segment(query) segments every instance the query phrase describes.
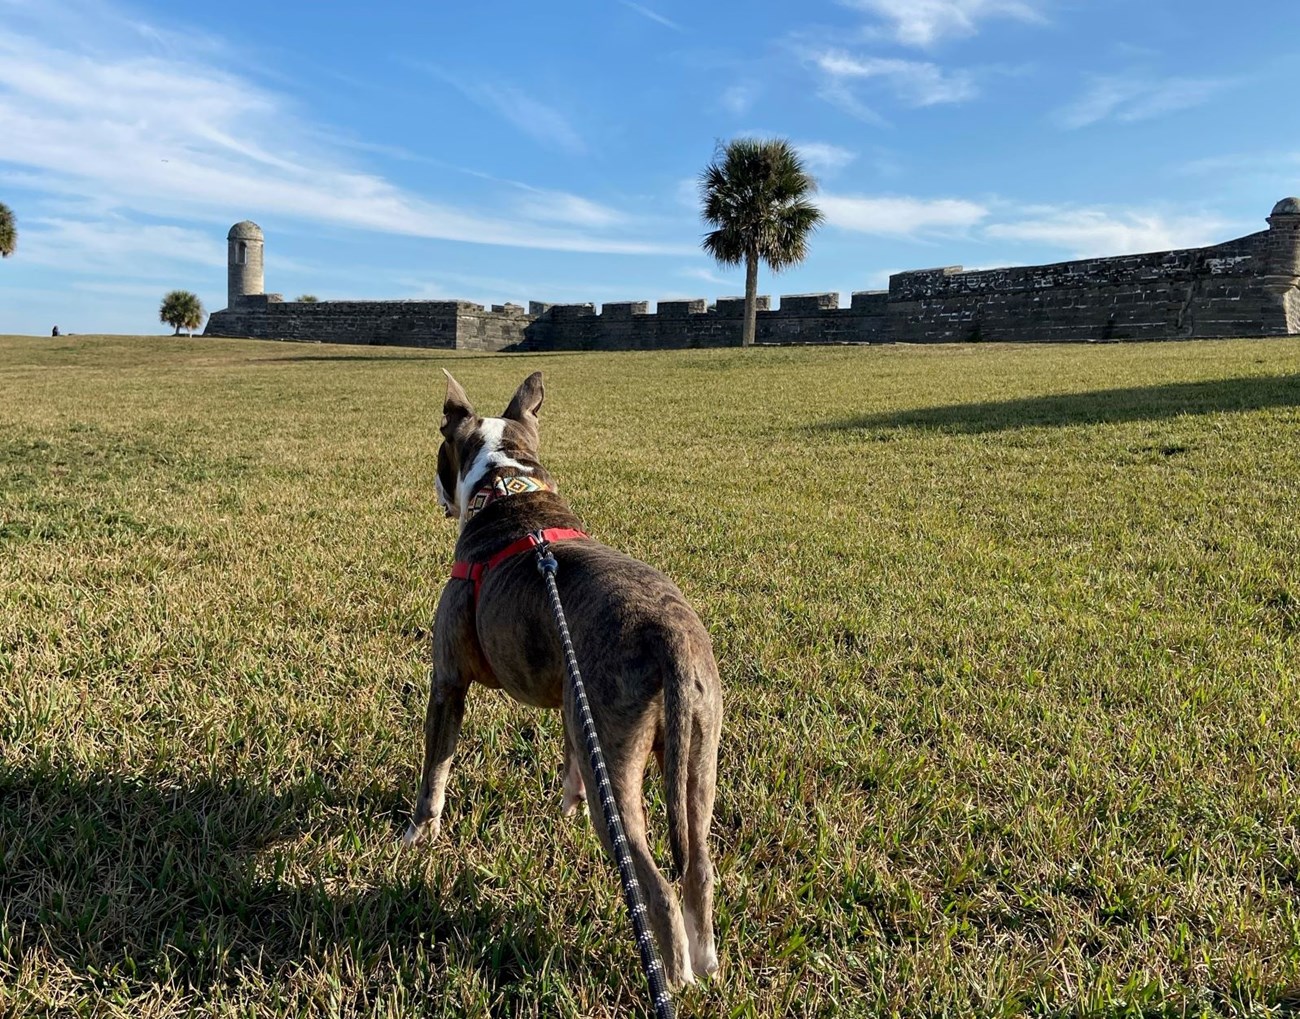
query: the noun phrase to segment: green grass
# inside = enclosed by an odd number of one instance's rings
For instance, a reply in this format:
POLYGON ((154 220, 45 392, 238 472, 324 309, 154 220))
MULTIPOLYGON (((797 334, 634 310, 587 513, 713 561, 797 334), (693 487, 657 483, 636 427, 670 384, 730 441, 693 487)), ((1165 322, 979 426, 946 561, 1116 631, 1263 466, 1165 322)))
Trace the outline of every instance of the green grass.
POLYGON ((616 883, 586 823, 559 819, 559 718, 474 691, 439 841, 412 851, 397 844, 415 789, 426 682, 426 635, 455 539, 431 492, 444 366, 454 371, 485 412, 498 413, 527 371, 547 371, 542 454, 593 533, 669 572, 713 633, 727 697, 715 830, 721 977, 682 996, 683 1016, 1177 1015, 1279 1013, 1300 1005, 1300 342, 1289 340, 1086 346, 785 349, 496 357, 235 341, 74 337, 0 340, 0 1015, 639 1015, 644 992, 616 883))

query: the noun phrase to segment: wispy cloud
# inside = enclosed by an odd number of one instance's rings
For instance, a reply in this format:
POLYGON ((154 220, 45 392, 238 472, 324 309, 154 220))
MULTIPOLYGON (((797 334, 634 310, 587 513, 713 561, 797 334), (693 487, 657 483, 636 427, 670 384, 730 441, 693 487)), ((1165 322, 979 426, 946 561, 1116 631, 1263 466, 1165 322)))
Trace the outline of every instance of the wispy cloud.
POLYGON ((733 115, 740 116, 748 112, 752 107, 759 94, 758 86, 751 82, 742 82, 730 86, 724 90, 719 100, 719 105, 725 110, 733 115))
POLYGON ((676 273, 680 276, 699 280, 706 283, 717 286, 734 286, 737 282, 736 278, 724 278, 703 267, 684 267, 676 273))
POLYGON ((1229 79, 1175 77, 1156 79, 1131 75, 1093 77, 1081 97, 1056 112, 1055 118, 1060 125, 1069 129, 1078 129, 1109 119, 1124 123, 1138 122, 1201 105, 1217 93, 1237 83, 1229 79))
MULTIPOLYGON (((611 210, 579 197, 539 190, 510 217, 434 200, 398 186, 381 175, 351 166, 345 149, 322 140, 327 133, 305 119, 290 99, 199 57, 185 61, 153 56, 154 38, 119 21, 90 25, 76 36, 60 4, 24 7, 29 18, 59 15, 60 32, 45 31, 38 23, 29 35, 11 31, 0 36, 0 171, 54 201, 78 203, 106 212, 219 223, 246 216, 276 216, 392 234, 528 248, 615 253, 681 253, 691 247, 607 232, 627 223, 611 210)), ((566 145, 582 144, 558 115, 503 85, 479 90, 480 97, 566 145)))
POLYGON ((430 65, 416 64, 422 69, 445 81, 474 103, 500 116, 524 134, 546 147, 558 149, 577 155, 585 154, 588 149, 586 142, 567 116, 560 110, 543 102, 520 88, 510 84, 474 81, 457 77, 430 65))
POLYGON ((683 208, 687 208, 698 212, 701 204, 700 189, 700 180, 696 177, 679 179, 673 189, 673 197, 677 205, 683 208))
POLYGON ((1096 208, 1049 208, 1037 209, 1033 215, 1015 221, 990 224, 984 232, 988 238, 1038 244, 1061 250, 1070 257, 1080 258, 1203 246, 1221 241, 1230 234, 1233 225, 1212 214, 1170 214, 1143 210, 1096 208))
MULTIPOLYGON (((553 302, 595 302, 638 300, 648 301, 696 296, 686 293, 666 292, 662 284, 627 282, 616 284, 599 284, 586 280, 569 277, 545 277, 507 278, 446 271, 440 267, 432 267, 424 274, 399 276, 393 281, 403 296, 412 299, 442 299, 452 297, 488 304, 505 299, 520 301, 540 298, 553 302)), ((391 296, 391 292, 375 296, 391 296)))
POLYGON ((678 32, 686 31, 682 26, 666 17, 640 4, 627 0, 618 0, 621 4, 648 19, 678 32))
POLYGON ((1043 3, 1038 0, 922 0, 842 0, 842 5, 874 15, 883 31, 894 40, 904 45, 923 48, 929 48, 949 37, 964 37, 976 34, 981 22, 1000 18, 1033 23, 1044 23, 1043 3))
POLYGON ((984 205, 963 199, 923 199, 905 196, 875 196, 823 194, 816 200, 826 217, 828 225, 855 232, 892 237, 914 237, 959 232, 977 225, 988 216, 989 211, 984 205))
POLYGON ((812 169, 827 175, 844 168, 857 158, 857 154, 843 147, 824 142, 795 142, 794 145, 804 162, 812 169))
POLYGON ((841 78, 825 75, 816 92, 817 97, 839 109, 850 116, 865 123, 883 127, 888 126, 888 121, 872 107, 861 100, 850 85, 841 78))
POLYGON ((879 236, 917 240, 961 236, 972 240, 1033 246, 1033 259, 1084 258, 1202 246, 1216 243, 1239 232, 1240 226, 1209 212, 1094 206, 1023 206, 998 197, 979 202, 962 198, 929 199, 912 196, 874 196, 827 193, 817 198, 831 228, 879 236))
POLYGON ((1300 150, 1245 153, 1240 152, 1196 159, 1183 164, 1179 169, 1182 173, 1197 174, 1211 174, 1242 172, 1255 172, 1263 168, 1278 172, 1292 171, 1296 168, 1300 168, 1300 150))
POLYGON ((628 222, 629 218, 626 214, 609 206, 566 192, 539 188, 517 182, 510 182, 523 193, 516 205, 520 214, 538 222, 554 222, 575 226, 599 229, 614 227, 628 222))
POLYGON ((36 217, 23 222, 23 263, 53 267, 65 271, 92 273, 115 273, 128 263, 134 275, 162 278, 175 273, 178 263, 204 270, 224 267, 226 262, 225 246, 219 233, 159 224, 139 223, 121 216, 111 216, 102 220, 36 217))
POLYGON ((887 84, 901 100, 913 106, 925 106, 966 101, 974 97, 978 91, 970 73, 960 70, 949 72, 932 63, 895 58, 869 57, 856 57, 842 51, 831 50, 813 54, 815 66, 832 81, 877 79, 887 84))
MULTIPOLYGON (((1235 191, 1264 196, 1267 200, 1300 193, 1300 149, 1290 151, 1278 150, 1241 151, 1196 159, 1177 167, 1177 172, 1185 175, 1214 177, 1212 185, 1216 192, 1235 191)), ((1213 137, 1207 139, 1207 144, 1213 144, 1213 137)))

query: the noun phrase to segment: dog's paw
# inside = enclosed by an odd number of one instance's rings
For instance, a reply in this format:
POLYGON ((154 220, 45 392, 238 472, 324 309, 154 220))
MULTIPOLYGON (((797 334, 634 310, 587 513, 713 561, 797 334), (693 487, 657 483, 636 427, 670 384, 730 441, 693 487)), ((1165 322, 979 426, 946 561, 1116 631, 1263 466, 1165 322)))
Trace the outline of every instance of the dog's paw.
POLYGON ((699 978, 708 978, 713 976, 719 971, 719 962, 715 950, 710 948, 704 957, 693 961, 693 971, 699 978))
POLYGON ((440 825, 436 822, 430 822, 417 826, 414 822, 410 822, 402 838, 402 844, 409 846, 415 845, 427 837, 435 838, 439 835, 440 825))
POLYGON ((565 796, 562 803, 561 816, 565 818, 571 818, 580 813, 585 813, 586 803, 585 795, 581 794, 574 796, 565 796))
POLYGON ((666 972, 666 979, 671 989, 677 991, 695 983, 696 979, 688 959, 681 959, 674 971, 666 972))
POLYGON ((685 916, 689 961, 694 975, 702 979, 710 977, 718 971, 719 965, 716 949, 711 938, 704 944, 698 935, 691 914, 687 911, 685 916))

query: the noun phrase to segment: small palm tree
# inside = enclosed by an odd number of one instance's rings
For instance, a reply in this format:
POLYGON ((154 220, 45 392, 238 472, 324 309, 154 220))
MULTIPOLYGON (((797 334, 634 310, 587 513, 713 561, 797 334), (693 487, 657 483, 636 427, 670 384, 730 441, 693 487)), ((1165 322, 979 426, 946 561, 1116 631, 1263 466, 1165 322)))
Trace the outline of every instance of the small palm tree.
POLYGON ((720 263, 728 266, 746 264, 745 306, 742 345, 751 346, 755 337, 758 264, 763 259, 775 273, 806 258, 809 235, 823 219, 821 211, 808 199, 817 189, 817 181, 806 171, 796 150, 786 140, 741 138, 720 147, 699 179, 703 220, 715 229, 704 237, 703 248, 720 263))
POLYGON ((17 236, 17 230, 13 213, 7 205, 0 203, 0 257, 8 257, 13 254, 16 248, 17 236))
POLYGON ((183 290, 173 290, 165 295, 160 307, 160 321, 172 325, 176 330, 175 335, 179 335, 182 327, 191 332, 202 324, 205 313, 200 300, 196 294, 183 290))

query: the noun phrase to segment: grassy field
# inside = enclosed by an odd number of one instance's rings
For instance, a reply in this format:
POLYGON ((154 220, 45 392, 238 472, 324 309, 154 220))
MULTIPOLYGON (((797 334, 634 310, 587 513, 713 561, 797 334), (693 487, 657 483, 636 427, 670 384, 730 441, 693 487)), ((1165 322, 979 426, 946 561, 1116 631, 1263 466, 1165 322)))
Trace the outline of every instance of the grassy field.
POLYGON ((670 572, 700 611, 714 638, 727 698, 715 829, 721 978, 683 994, 683 1016, 1170 1016, 1283 1012, 1300 1008, 1300 346, 1293 340, 1022 348, 987 346, 490 356, 216 340, 0 337, 0 1015, 241 1015, 624 1016, 640 1014, 644 992, 616 883, 585 822, 559 819, 559 717, 473 692, 439 841, 412 851, 397 844, 416 787, 429 625, 455 539, 431 492, 444 366, 455 372, 482 409, 497 414, 523 375, 544 368, 543 455, 591 532, 670 572))

